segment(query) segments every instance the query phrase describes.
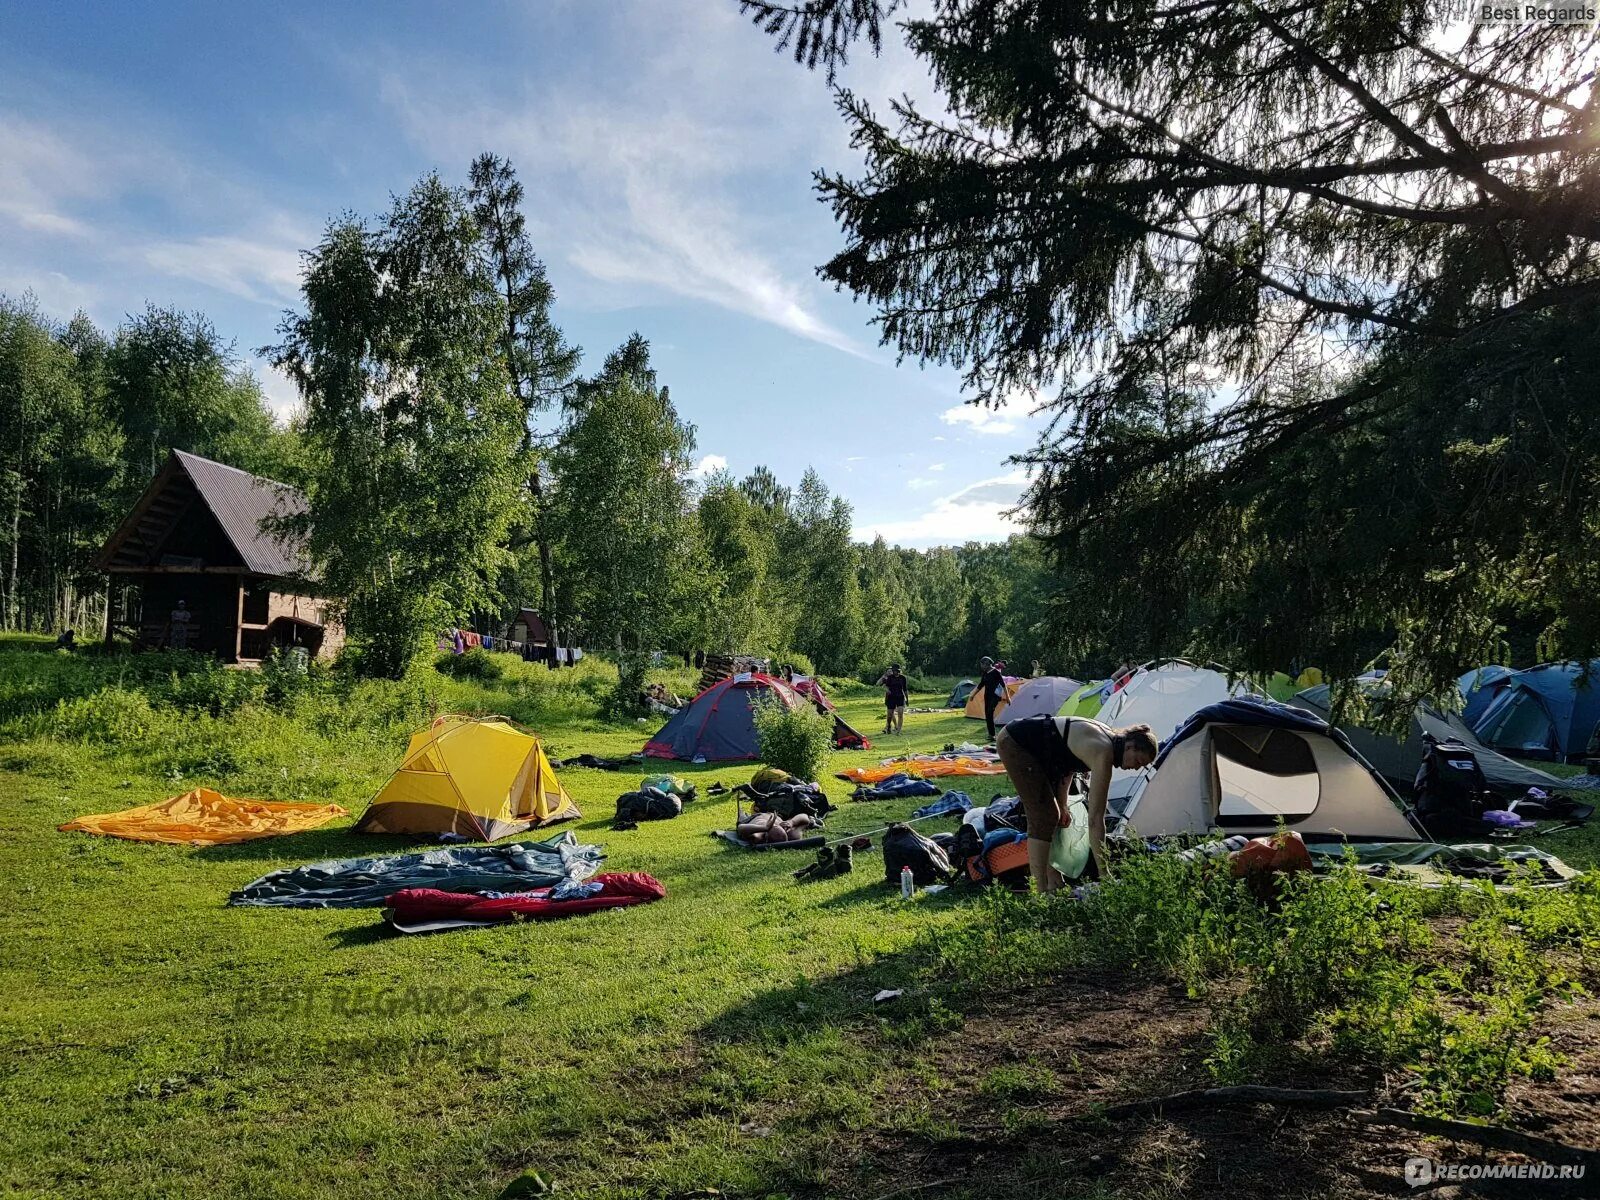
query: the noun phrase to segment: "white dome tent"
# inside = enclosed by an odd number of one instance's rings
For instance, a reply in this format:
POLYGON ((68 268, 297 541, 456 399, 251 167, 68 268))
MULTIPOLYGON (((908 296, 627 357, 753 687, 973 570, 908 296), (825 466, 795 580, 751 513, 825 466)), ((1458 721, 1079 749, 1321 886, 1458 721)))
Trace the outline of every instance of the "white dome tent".
MULTIPOLYGON (((1105 702, 1095 719, 1113 728, 1147 723, 1160 743, 1170 739, 1187 720, 1199 710, 1235 697, 1259 694, 1243 677, 1231 681, 1226 669, 1213 664, 1203 667, 1182 658, 1152 661, 1138 668, 1121 688, 1105 702)), ((1113 775, 1108 797, 1114 802, 1127 798, 1139 773, 1118 769, 1113 775)), ((1122 807, 1113 802, 1113 810, 1122 807)))
POLYGON ((1420 835, 1399 798, 1342 733, 1311 713, 1254 696, 1222 702, 1202 709, 1165 746, 1153 765, 1139 774, 1118 826, 1119 832, 1154 837, 1213 832, 1257 836, 1272 833, 1280 823, 1310 840, 1418 841, 1420 835))
POLYGON ((1039 715, 1056 715, 1082 684, 1068 677, 1045 676, 1026 680, 1014 692, 1002 714, 997 715, 997 724, 1039 715))

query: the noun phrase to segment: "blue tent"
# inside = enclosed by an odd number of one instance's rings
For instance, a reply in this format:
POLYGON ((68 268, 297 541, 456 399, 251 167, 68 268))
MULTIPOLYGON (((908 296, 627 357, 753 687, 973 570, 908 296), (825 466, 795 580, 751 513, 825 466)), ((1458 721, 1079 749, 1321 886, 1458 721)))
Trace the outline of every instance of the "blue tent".
POLYGON ((1586 663, 1551 663, 1512 673, 1492 685, 1493 694, 1488 703, 1480 707, 1470 722, 1479 739, 1489 746, 1521 757, 1560 761, 1583 756, 1600 720, 1600 659, 1586 663))
POLYGON ((810 700, 781 680, 759 673, 739 675, 713 684, 671 718, 644 747, 644 756, 706 762, 760 759, 760 747, 754 720, 755 705, 770 699, 793 711, 810 705, 833 720, 833 743, 836 748, 859 749, 871 744, 830 709, 824 700, 810 700))
POLYGON ((1457 687, 1464 704, 1462 719, 1470 726, 1477 720, 1499 693, 1498 684, 1515 673, 1510 668, 1497 665, 1487 665, 1465 673, 1457 680, 1457 687))

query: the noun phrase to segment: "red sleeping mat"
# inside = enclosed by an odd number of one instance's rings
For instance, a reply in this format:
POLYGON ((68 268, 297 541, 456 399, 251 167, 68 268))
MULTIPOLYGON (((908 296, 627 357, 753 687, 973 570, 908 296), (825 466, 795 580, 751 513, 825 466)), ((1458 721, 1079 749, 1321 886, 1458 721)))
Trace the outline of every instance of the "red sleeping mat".
POLYGON ((458 893, 429 888, 408 888, 393 893, 385 900, 391 926, 403 932, 419 932, 467 926, 480 926, 524 920, 549 920, 656 901, 667 895, 663 885, 647 873, 601 873, 591 879, 603 885, 601 892, 592 896, 559 901, 550 899, 551 888, 543 888, 491 900, 474 893, 458 893))

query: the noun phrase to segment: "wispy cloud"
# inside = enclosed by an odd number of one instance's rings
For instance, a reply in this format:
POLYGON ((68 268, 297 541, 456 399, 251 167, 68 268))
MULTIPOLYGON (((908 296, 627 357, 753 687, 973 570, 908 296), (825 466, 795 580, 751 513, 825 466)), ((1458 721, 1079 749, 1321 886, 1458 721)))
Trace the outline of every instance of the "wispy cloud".
POLYGON ((979 481, 934 501, 926 511, 912 518, 863 523, 855 528, 854 535, 859 541, 881 536, 892 543, 910 546, 925 546, 976 541, 995 541, 1023 531, 1023 525, 1009 514, 1019 503, 1028 478, 1024 471, 1016 470, 1007 474, 979 481))
POLYGON ((945 424, 989 435, 1002 435, 1016 432, 1021 426, 1021 418, 1011 409, 996 409, 970 404, 959 404, 941 412, 940 418, 945 424))
MULTIPOLYGON (((390 54, 377 70, 377 89, 411 139, 442 163, 464 163, 487 146, 507 156, 519 169, 547 251, 636 304, 645 288, 711 303, 852 355, 872 357, 860 341, 824 318, 819 308, 826 291, 811 275, 816 256, 797 250, 795 224, 764 212, 759 181, 774 170, 794 175, 814 162, 821 127, 833 138, 841 124, 826 110, 827 96, 804 90, 805 77, 770 61, 737 12, 710 5, 671 9, 645 3, 614 24, 615 36, 638 42, 637 70, 597 90, 576 79, 548 80, 511 89, 470 72, 390 54)), ((828 235, 830 223, 819 207, 813 229, 828 235)), ((371 77, 369 61, 351 67, 371 77)))

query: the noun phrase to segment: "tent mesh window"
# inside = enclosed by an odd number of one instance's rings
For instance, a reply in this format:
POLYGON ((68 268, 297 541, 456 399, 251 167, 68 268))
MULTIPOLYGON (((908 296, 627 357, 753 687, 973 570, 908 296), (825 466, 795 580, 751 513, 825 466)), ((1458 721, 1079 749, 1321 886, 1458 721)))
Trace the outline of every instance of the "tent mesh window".
POLYGON ((1304 737, 1292 730, 1254 726, 1212 726, 1210 731, 1219 795, 1218 824, 1253 825, 1281 816, 1290 820, 1307 816, 1315 811, 1320 800, 1321 782, 1312 749, 1304 737))

